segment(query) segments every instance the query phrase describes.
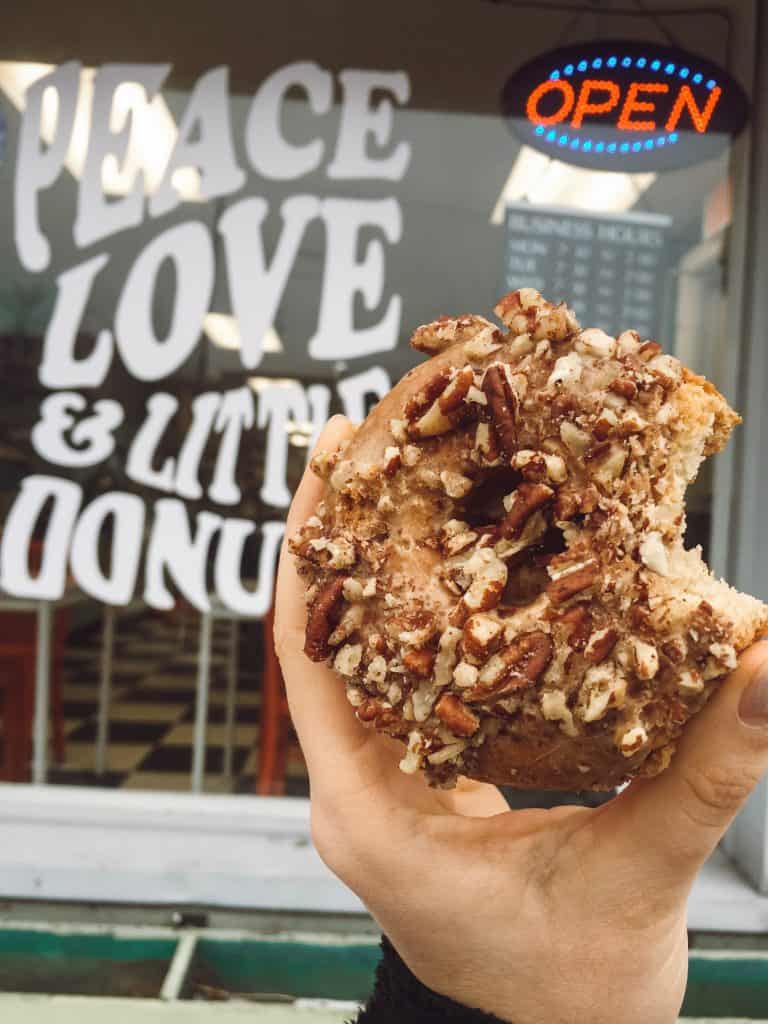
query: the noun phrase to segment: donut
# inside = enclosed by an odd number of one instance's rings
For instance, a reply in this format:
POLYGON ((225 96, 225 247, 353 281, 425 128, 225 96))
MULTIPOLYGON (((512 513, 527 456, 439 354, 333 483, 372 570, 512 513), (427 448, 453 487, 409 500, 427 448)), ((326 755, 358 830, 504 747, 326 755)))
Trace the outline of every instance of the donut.
POLYGON ((735 665, 739 653, 768 626, 768 607, 713 576, 698 549, 684 547, 684 493, 706 456, 722 449, 739 418, 712 384, 630 329, 615 338, 598 329, 582 329, 567 305, 550 303, 532 288, 507 294, 494 308, 503 328, 481 316, 444 317, 416 329, 410 343, 431 357, 405 375, 338 451, 316 455, 311 466, 326 482, 317 510, 289 542, 307 586, 306 655, 334 666, 359 720, 404 742, 401 770, 423 772, 431 786, 451 787, 459 775, 523 789, 609 790, 633 777, 657 775, 668 765, 681 731, 735 665))

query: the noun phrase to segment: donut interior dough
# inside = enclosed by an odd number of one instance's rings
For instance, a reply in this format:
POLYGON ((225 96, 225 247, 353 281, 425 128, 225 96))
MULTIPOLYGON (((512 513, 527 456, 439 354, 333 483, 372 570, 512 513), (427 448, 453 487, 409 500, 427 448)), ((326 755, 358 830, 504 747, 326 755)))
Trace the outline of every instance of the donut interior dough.
POLYGON ((460 775, 515 787, 582 791, 610 789, 635 776, 653 776, 667 767, 681 731, 736 663, 738 654, 768 627, 768 607, 711 575, 698 549, 684 549, 684 493, 706 456, 722 449, 739 419, 713 385, 631 330, 613 338, 598 329, 582 329, 566 305, 552 305, 531 288, 507 294, 494 309, 504 328, 480 316, 445 317, 416 329, 411 344, 431 357, 406 375, 338 451, 316 455, 312 467, 327 483, 317 511, 290 542, 307 584, 307 656, 333 664, 360 721, 404 741, 403 772, 423 771, 431 785, 450 787, 460 775))

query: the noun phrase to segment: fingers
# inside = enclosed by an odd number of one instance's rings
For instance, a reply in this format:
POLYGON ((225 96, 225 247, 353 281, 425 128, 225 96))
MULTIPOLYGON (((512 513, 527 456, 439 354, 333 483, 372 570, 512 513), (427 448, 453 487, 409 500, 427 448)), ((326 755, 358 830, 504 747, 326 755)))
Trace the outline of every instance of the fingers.
POLYGON ((768 641, 754 644, 742 657, 738 667, 699 715, 688 726, 669 768, 656 779, 635 783, 607 808, 604 822, 618 840, 635 853, 641 852, 651 868, 674 881, 689 882, 716 846, 720 838, 768 766, 768 641))
MULTIPOLYGON (((306 585, 297 573, 294 557, 288 549, 287 540, 313 514, 321 498, 324 485, 308 467, 295 495, 287 520, 285 540, 281 552, 278 573, 275 612, 275 643, 285 681, 292 718, 307 762, 313 788, 365 740, 366 732, 353 714, 340 679, 327 665, 312 663, 303 652, 306 617, 305 593, 306 585)), ((316 450, 331 451, 354 434, 353 426, 341 416, 331 418, 320 436, 316 450)))

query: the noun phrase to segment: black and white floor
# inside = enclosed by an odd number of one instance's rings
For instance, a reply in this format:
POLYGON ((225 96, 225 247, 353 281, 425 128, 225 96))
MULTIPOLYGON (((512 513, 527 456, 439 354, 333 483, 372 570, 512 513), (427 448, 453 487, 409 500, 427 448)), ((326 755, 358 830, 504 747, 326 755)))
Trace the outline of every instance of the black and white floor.
MULTIPOLYGON (((95 773, 97 710, 101 649, 101 624, 70 634, 65 659, 64 704, 66 754, 64 763, 50 767, 50 783, 93 785, 137 789, 186 791, 190 789, 197 671, 197 620, 191 618, 183 631, 178 621, 155 614, 118 619, 115 636, 107 770, 102 776, 95 773)), ((226 732, 225 716, 226 676, 231 635, 229 623, 214 624, 204 790, 215 793, 254 793, 258 756, 261 675, 260 624, 241 625, 241 651, 237 693, 231 776, 224 776, 226 732), (250 643, 243 643, 243 632, 248 629, 250 643)), ((297 743, 293 742, 288 754, 286 792, 290 795, 306 795, 308 791, 303 760, 297 743)))

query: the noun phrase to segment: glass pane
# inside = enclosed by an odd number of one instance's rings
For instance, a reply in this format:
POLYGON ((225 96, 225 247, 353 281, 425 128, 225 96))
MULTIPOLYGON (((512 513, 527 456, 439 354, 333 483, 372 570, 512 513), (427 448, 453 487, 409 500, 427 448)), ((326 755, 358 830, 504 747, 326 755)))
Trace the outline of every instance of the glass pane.
MULTIPOLYGON (((533 149, 512 133, 500 109, 500 91, 511 70, 555 46, 616 37, 669 43, 668 35, 713 61, 728 62, 731 31, 717 14, 693 12, 664 19, 555 12, 526 6, 526 32, 514 31, 520 13, 507 4, 435 5, 400 3, 361 13, 360 5, 338 4, 339 21, 317 7, 287 3, 243 17, 217 59, 202 51, 182 4, 152 45, 168 66, 141 61, 145 26, 129 11, 120 41, 90 25, 64 40, 42 22, 31 50, 6 41, 0 49, 0 360, 4 410, 0 448, 3 595, 0 604, 0 691, 3 695, 3 777, 123 788, 307 795, 302 755, 289 726, 269 634, 275 559, 287 507, 319 428, 334 411, 358 420, 420 356, 407 345, 413 328, 442 314, 489 313, 505 290, 529 285, 569 302, 586 323, 614 332, 637 327, 718 383, 725 381, 728 228, 737 203, 729 150, 680 170, 606 171, 586 169, 533 149), (48 685, 51 717, 32 719, 33 694, 48 685)), ((708 548, 711 522, 711 478, 707 469, 690 493, 689 540, 708 548)))

